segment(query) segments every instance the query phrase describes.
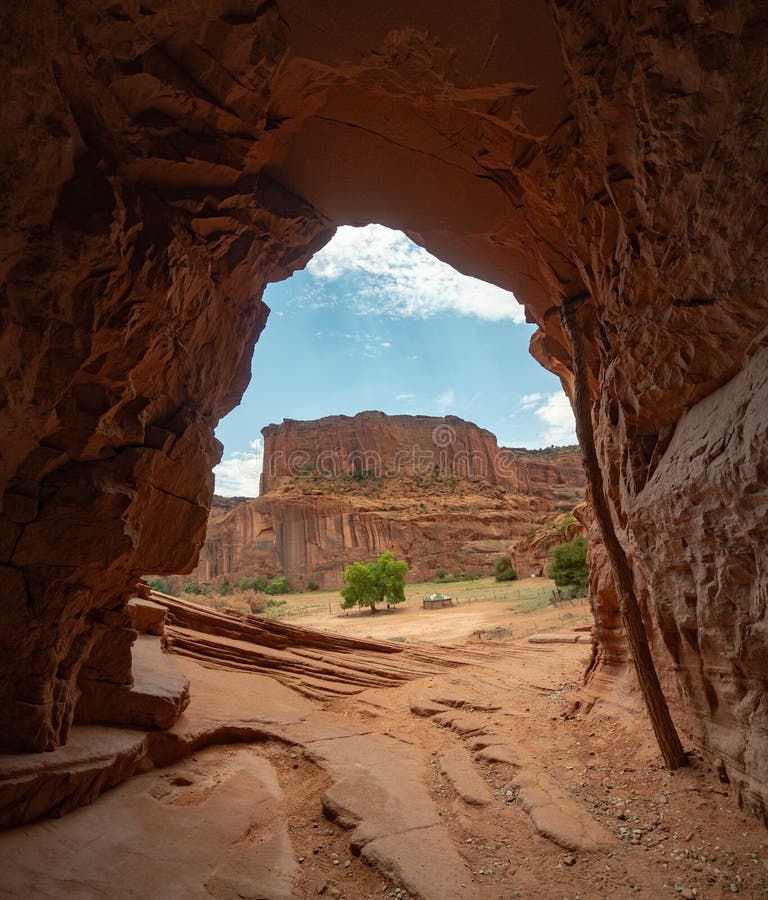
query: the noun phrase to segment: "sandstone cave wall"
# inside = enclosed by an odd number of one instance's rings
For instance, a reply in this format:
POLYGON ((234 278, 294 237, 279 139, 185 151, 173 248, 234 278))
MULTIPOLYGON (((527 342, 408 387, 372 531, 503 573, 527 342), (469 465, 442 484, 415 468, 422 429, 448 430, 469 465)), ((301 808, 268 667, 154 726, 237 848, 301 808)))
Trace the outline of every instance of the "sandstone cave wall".
MULTIPOLYGON (((766 808, 764 635, 766 572, 749 554, 766 546, 757 511, 765 496, 766 441, 749 398, 767 364, 754 345, 768 318, 766 280, 768 22, 761 2, 649 4, 509 3, 486 0, 474 4, 468 29, 466 3, 375 5, 284 0, 254 6, 231 1, 204 8, 173 0, 147 6, 126 0, 105 7, 41 0, 4 8, 0 65, 9 96, 0 111, 2 382, 1 546, 5 594, 0 642, 0 732, 6 745, 40 750, 64 741, 77 704, 79 674, 97 640, 130 641, 119 609, 142 572, 192 568, 200 545, 218 451, 211 430, 246 387, 251 348, 264 322, 261 288, 303 264, 338 224, 376 221, 403 228, 433 253, 478 276, 514 290, 539 328, 532 352, 570 387, 569 354, 557 316, 562 296, 586 295, 595 427, 604 478, 620 532, 645 593, 655 650, 676 715, 686 721, 754 808, 766 808), (729 390, 742 418, 715 421, 700 412, 718 389, 729 390), (694 443, 703 445, 713 471, 699 471, 694 443)), ((601 627, 616 610, 602 576, 595 584, 601 627)), ((125 681, 131 674, 91 668, 91 677, 125 681)))

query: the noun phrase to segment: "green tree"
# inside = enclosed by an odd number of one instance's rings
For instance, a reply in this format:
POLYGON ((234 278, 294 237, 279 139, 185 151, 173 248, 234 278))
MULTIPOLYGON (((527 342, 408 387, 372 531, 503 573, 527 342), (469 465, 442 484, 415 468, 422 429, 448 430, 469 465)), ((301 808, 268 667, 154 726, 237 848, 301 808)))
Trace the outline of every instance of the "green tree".
POLYGON ((494 566, 494 577, 497 582, 501 582, 517 580, 517 574, 512 565, 511 560, 507 557, 500 557, 496 562, 494 566))
POLYGON ((588 540, 582 536, 578 536, 569 542, 557 546, 551 551, 552 563, 547 574, 559 587, 573 586, 583 591, 587 591, 588 583, 588 568, 586 560, 588 540))
POLYGON ((395 560, 391 552, 385 552, 379 556, 377 561, 369 563, 355 562, 344 570, 343 577, 347 585, 341 592, 343 599, 341 605, 344 610, 358 605, 362 608, 370 607, 373 614, 376 610, 376 604, 386 602, 394 604, 405 602, 404 577, 409 568, 403 560, 395 560))

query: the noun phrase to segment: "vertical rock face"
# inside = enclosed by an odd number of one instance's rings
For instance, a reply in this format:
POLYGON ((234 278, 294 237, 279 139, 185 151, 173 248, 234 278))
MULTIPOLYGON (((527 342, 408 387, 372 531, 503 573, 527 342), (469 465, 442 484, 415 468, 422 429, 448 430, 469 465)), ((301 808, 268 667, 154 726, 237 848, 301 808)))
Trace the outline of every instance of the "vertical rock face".
POLYGON ((205 583, 248 576, 284 574, 295 588, 313 581, 326 588, 341 588, 343 569, 353 561, 371 559, 388 549, 408 562, 410 580, 431 579, 439 567, 454 572, 489 573, 496 559, 508 552, 510 542, 583 498, 584 476, 577 448, 555 448, 545 451, 499 448, 494 434, 458 417, 388 416, 380 412, 366 412, 351 416, 332 416, 310 421, 289 420, 263 429, 265 448, 262 487, 267 489, 256 499, 242 502, 225 511, 225 500, 218 497, 198 566, 191 577, 205 583))
MULTIPOLYGON (((248 359, 266 312, 259 300, 264 283, 287 276, 329 237, 334 223, 380 222, 402 228, 428 249, 469 273, 513 289, 540 328, 531 350, 570 387, 569 354, 557 317, 561 297, 586 297, 595 427, 607 493, 646 599, 646 612, 669 696, 753 806, 766 802, 764 675, 766 577, 759 511, 765 485, 766 441, 750 398, 766 368, 759 337, 767 321, 767 24, 761 2, 585 7, 574 0, 537 4, 482 0, 428 9, 396 1, 378 6, 281 0, 255 6, 111 3, 40 1, 3 10, 1 193, 2 429, 0 551, 5 591, 0 634, 0 732, 6 745, 39 750, 63 741, 77 701, 79 672, 101 639, 123 635, 120 607, 138 573, 193 567, 211 494, 209 469, 218 456, 212 426, 236 403, 248 380, 248 359), (709 417, 718 390, 734 404, 709 417)), ((598 552, 593 554, 600 634, 612 633, 615 607, 598 552)))
POLYGON ((706 745, 717 747, 726 771, 744 771, 743 797, 748 806, 759 806, 768 778, 768 758, 760 735, 768 731, 765 685, 768 678, 768 596, 765 590, 768 538, 768 462, 765 455, 768 432, 768 330, 756 341, 745 369, 728 383, 696 405, 681 419, 665 454, 633 506, 631 524, 632 548, 638 580, 659 624, 654 634, 658 658, 664 662, 667 683, 678 680, 686 726, 706 745))
POLYGON ((491 433, 457 417, 389 416, 373 410, 352 416, 332 416, 310 421, 285 420, 281 425, 269 425, 264 430, 264 469, 261 479, 261 494, 267 493, 304 470, 335 476, 357 473, 389 478, 402 474, 428 476, 436 471, 445 476, 452 475, 486 480, 495 485, 506 483, 504 468, 515 467, 514 455, 511 451, 501 460, 496 439, 491 433))
POLYGON ((402 415, 390 416, 378 411, 366 411, 353 416, 332 416, 309 421, 286 420, 281 425, 269 425, 264 430, 264 468, 261 478, 261 494, 270 493, 298 474, 312 472, 331 477, 357 474, 389 479, 401 475, 456 477, 482 481, 511 492, 550 497, 552 488, 583 489, 585 481, 579 453, 539 452, 501 447, 492 433, 456 416, 437 417, 402 415))

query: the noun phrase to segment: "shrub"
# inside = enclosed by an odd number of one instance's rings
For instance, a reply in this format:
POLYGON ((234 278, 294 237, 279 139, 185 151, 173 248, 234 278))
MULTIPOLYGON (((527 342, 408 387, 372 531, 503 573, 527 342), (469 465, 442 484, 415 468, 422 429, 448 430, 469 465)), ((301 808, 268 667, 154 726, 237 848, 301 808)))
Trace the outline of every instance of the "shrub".
POLYGON ((152 576, 147 579, 148 586, 153 590, 164 593, 167 593, 168 591, 167 585, 163 579, 157 576, 152 576))
POLYGON ((566 513, 561 520, 558 525, 558 529, 561 533, 565 533, 565 532, 569 526, 577 521, 575 517, 572 513, 566 513))
POLYGON ((197 583, 190 582, 183 585, 182 589, 183 593, 194 595, 200 595, 205 593, 204 589, 197 583))
POLYGON ((586 558, 588 542, 584 536, 577 536, 571 541, 554 547, 551 554, 552 564, 548 571, 548 577, 554 580, 558 587, 565 587, 573 585, 583 592, 588 589, 588 569, 586 558))
POLYGON ((507 557, 500 557, 496 562, 494 566, 494 577, 497 582, 504 582, 517 580, 517 574, 512 565, 511 560, 507 557))
POLYGON ((319 589, 319 585, 317 582, 313 581, 308 581, 306 587, 307 591, 315 591, 319 589))
POLYGON ((266 607, 266 598, 262 596, 258 596, 254 595, 246 599, 246 603, 253 614, 260 614, 264 612, 266 607))
POLYGON ((268 585, 267 577, 259 576, 253 577, 245 577, 239 580, 236 586, 239 591, 247 591, 252 590, 264 592, 268 585))
POLYGON ((271 595, 287 593, 291 591, 291 587, 285 576, 277 576, 270 581, 264 590, 266 593, 271 595))
POLYGON ((232 586, 229 581, 225 579, 219 588, 218 593, 222 596, 229 596, 233 594, 234 590, 232 586))
POLYGON ((266 608, 274 608, 284 606, 287 602, 283 599, 279 599, 274 597, 268 597, 266 600, 266 608))
POLYGON ((436 570, 434 578, 435 582, 442 582, 447 580, 449 574, 447 568, 441 567, 436 570))

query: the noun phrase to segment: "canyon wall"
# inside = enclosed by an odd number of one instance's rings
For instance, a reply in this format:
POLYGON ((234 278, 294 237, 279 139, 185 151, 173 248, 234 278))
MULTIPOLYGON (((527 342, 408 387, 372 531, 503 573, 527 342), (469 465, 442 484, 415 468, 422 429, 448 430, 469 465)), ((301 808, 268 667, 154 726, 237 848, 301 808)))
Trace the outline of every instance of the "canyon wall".
POLYGON ((431 416, 389 415, 376 411, 365 411, 352 416, 335 415, 308 421, 288 420, 262 428, 264 440, 264 468, 261 478, 261 495, 277 489, 287 480, 303 472, 313 472, 332 477, 357 474, 388 478, 403 475, 453 477, 482 481, 506 491, 551 499, 553 489, 563 489, 563 502, 568 503, 570 489, 584 490, 585 478, 580 456, 574 449, 555 448, 545 451, 500 447, 492 433, 456 416, 435 417, 431 416))
MULTIPOLYGON (((124 686, 131 677, 124 648, 132 638, 121 607, 144 571, 190 571, 202 543, 217 447, 212 430, 248 384, 250 354, 266 318, 261 289, 299 267, 331 236, 335 223, 392 225, 463 271, 515 291, 538 330, 531 351, 571 389, 570 350, 558 317, 563 297, 584 299, 579 326, 589 347, 593 420, 606 492, 643 596, 654 651, 673 710, 751 808, 764 814, 768 800, 765 607, 765 407, 752 403, 766 368, 768 170, 768 25, 763 2, 583 5, 575 1, 366 5, 335 0, 199 4, 36 0, 2 9, 0 70, 7 94, 0 110, 0 308, 2 339, 0 562, 5 592, 0 633, 0 735, 5 746, 38 751, 62 743, 88 684, 124 686)), ((598 664, 623 665, 614 595, 599 547, 593 546, 593 586, 601 647, 598 664)))
POLYGON ((584 498, 584 475, 578 448, 552 448, 547 451, 499 448, 494 434, 458 417, 392 416, 370 410, 353 416, 333 416, 307 421, 288 420, 265 428, 263 494, 227 509, 225 497, 216 499, 199 563, 189 579, 209 584, 248 576, 285 574, 292 586, 300 588, 312 580, 324 588, 341 588, 343 570, 350 562, 371 560, 388 549, 409 563, 409 581, 430 580, 441 567, 450 572, 488 574, 499 557, 508 554, 510 543, 584 498))

